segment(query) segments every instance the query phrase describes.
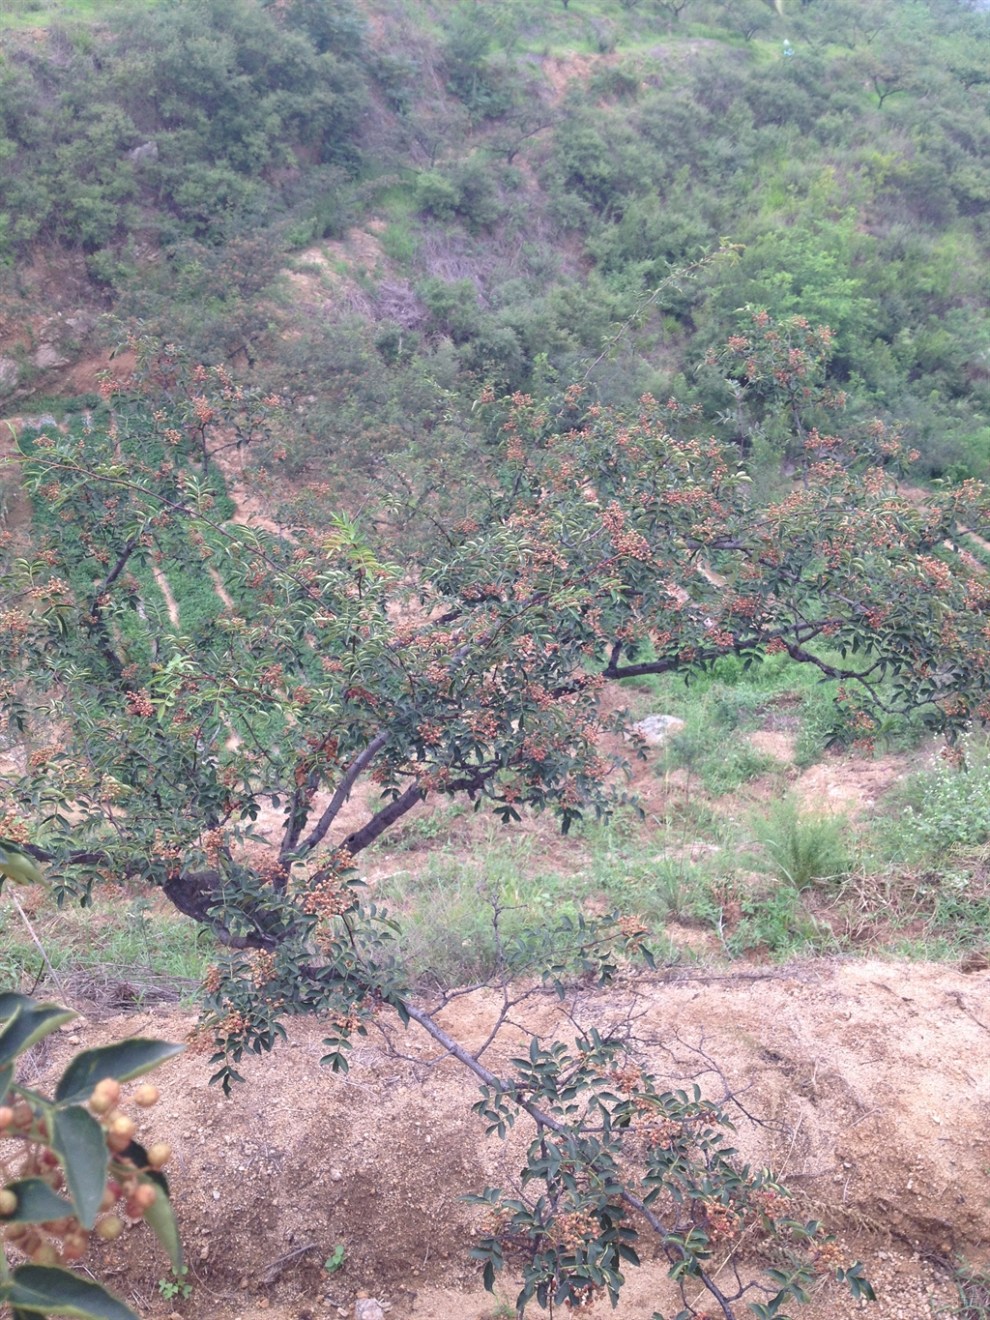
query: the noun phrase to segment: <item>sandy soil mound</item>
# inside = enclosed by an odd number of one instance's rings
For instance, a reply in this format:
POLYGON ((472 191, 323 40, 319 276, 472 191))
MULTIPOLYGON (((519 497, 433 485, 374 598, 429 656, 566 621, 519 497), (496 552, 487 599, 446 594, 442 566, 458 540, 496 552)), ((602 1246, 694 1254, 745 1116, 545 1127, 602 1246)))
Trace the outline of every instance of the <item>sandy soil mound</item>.
MULTIPOLYGON (((160 1072, 163 1100, 153 1113, 154 1137, 174 1144, 173 1188, 194 1284, 189 1300, 165 1302, 156 1285, 167 1270, 136 1232, 131 1299, 144 1316, 192 1315, 207 1320, 313 1320, 351 1314, 360 1289, 390 1303, 389 1320, 482 1320, 494 1311, 468 1255, 475 1219, 463 1193, 512 1180, 527 1133, 520 1124, 514 1146, 486 1140, 469 1107, 477 1095, 471 1079, 415 1028, 359 1043, 349 1076, 337 1079, 321 1066, 321 1026, 298 1022, 287 1046, 246 1066, 247 1083, 229 1100, 208 1084, 209 1060, 192 1050, 160 1072), (344 1246, 345 1266, 330 1276, 322 1265, 338 1243, 344 1246)), ((668 973, 580 996, 580 1019, 604 1027, 635 1012, 636 1034, 654 1067, 674 1081, 694 1077, 713 1096, 727 1084, 758 1123, 740 1117, 738 1145, 752 1161, 785 1169, 801 1214, 819 1214, 866 1265, 881 1294, 875 1320, 951 1315, 954 1290, 932 1264, 962 1252, 976 1257, 989 1240, 990 1096, 990 974, 914 964, 819 962, 747 973, 668 973)), ((75 1046, 141 1033, 181 1039, 193 1025, 191 1017, 150 1012, 72 1024, 37 1063, 49 1081, 75 1046)), ((617 1315, 618 1320, 647 1320, 656 1307, 674 1306, 660 1262, 648 1261, 631 1276, 617 1315)), ((446 1027, 467 1043, 481 1044, 492 1018, 494 1000, 480 991, 460 1000, 443 1016, 446 1027)), ((828 1285, 809 1307, 795 1312, 815 1320, 859 1316, 861 1309, 828 1285)), ((556 1005, 538 999, 526 1023, 546 1035, 564 1029, 556 1005)), ((497 1042, 494 1064, 511 1054, 519 1041, 509 1032, 497 1042)))

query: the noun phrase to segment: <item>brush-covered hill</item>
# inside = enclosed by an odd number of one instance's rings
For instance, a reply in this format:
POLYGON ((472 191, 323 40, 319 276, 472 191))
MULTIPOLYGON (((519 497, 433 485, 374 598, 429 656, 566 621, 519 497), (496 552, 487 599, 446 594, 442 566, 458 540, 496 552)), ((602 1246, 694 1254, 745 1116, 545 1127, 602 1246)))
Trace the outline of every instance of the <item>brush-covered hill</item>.
POLYGON ((377 479, 384 458, 409 464, 444 449, 445 431, 475 433, 470 406, 481 385, 541 391, 583 377, 608 402, 648 392, 701 404, 717 429, 760 460, 780 445, 768 418, 743 408, 722 364, 701 368, 708 350, 739 331, 747 305, 828 325, 834 334, 830 376, 847 397, 846 419, 880 416, 920 452, 921 475, 982 475, 987 469, 988 32, 985 13, 960 0, 849 4, 846 0, 679 0, 573 0, 566 4, 399 3, 395 0, 217 0, 121 6, 14 0, 5 8, 0 78, 0 316, 0 384, 9 414, 31 397, 80 394, 91 379, 70 369, 128 326, 181 344, 201 361, 236 361, 294 400, 300 434, 273 465, 298 484, 330 474, 353 496, 357 472, 377 479), (116 333, 97 326, 102 311, 118 317, 116 333))

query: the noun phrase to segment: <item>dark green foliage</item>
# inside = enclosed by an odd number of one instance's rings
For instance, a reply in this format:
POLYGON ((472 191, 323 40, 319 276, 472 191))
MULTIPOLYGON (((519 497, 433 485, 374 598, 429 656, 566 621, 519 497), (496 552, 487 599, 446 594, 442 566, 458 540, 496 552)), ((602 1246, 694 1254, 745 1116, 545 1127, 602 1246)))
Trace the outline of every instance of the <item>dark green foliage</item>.
POLYGON ((442 51, 443 63, 449 88, 466 106, 473 120, 483 120, 501 115, 508 109, 512 99, 511 81, 506 65, 493 54, 497 38, 504 35, 505 28, 500 25, 497 7, 482 7, 471 4, 461 4, 450 18, 442 51))
POLYGON ((362 27, 347 5, 311 7, 333 30, 311 33, 301 13, 295 31, 249 0, 196 0, 189 4, 166 4, 126 19, 98 47, 59 45, 53 32, 48 50, 18 52, 1 65, 3 154, 7 157, 0 206, 17 220, 7 226, 9 250, 37 236, 94 251, 132 231, 138 222, 137 203, 151 204, 175 222, 160 222, 163 237, 186 233, 218 239, 254 208, 270 204, 271 186, 262 175, 301 152, 311 160, 354 167, 358 154, 354 133, 364 102, 362 27))
MULTIPOLYGON (((103 1288, 63 1266, 81 1258, 99 1216, 139 1190, 151 1199, 140 1206, 128 1199, 124 1209, 133 1218, 146 1217, 176 1268, 181 1268, 182 1254, 164 1175, 149 1165, 148 1152, 132 1139, 123 1150, 110 1133, 117 1115, 112 1097, 105 1105, 96 1099, 98 1089, 112 1087, 111 1096, 120 1095, 117 1083, 143 1075, 184 1048, 159 1041, 134 1039, 76 1055, 64 1071, 51 1099, 16 1076, 16 1065, 28 1049, 76 1017, 72 1012, 18 993, 0 993, 0 1087, 6 1156, 1 1192, 5 1242, 14 1244, 21 1258, 11 1269, 4 1250, 1 1254, 0 1300, 18 1317, 71 1315, 81 1320, 138 1320, 134 1311, 103 1288)), ((21 877, 0 859, 0 887, 7 877, 18 883, 21 877)), ((11 840, 0 840, 0 856, 21 851, 11 840)))
POLYGON ((357 59, 362 56, 366 37, 366 22, 351 0, 290 0, 284 11, 286 21, 291 28, 303 31, 320 55, 329 52, 343 59, 357 59))
MULTIPOLYGON (((286 255, 385 219, 381 242, 391 266, 361 273, 361 301, 371 318, 401 325, 402 358, 428 377, 445 351, 443 382, 466 411, 480 377, 525 390, 551 373, 589 378, 606 399, 633 390, 671 391, 716 410, 723 438, 737 434, 732 392, 710 374, 688 374, 707 349, 734 331, 740 306, 764 306, 776 317, 799 313, 834 332, 830 378, 848 394, 847 418, 881 417, 921 453, 919 474, 955 479, 985 473, 990 387, 985 361, 990 186, 985 24, 966 7, 927 1, 892 19, 889 5, 833 0, 776 8, 763 0, 699 0, 684 7, 643 2, 581 13, 561 6, 457 5, 433 28, 416 12, 381 10, 372 23, 347 0, 238 0, 159 4, 93 39, 86 29, 53 29, 46 43, 11 43, 0 70, 0 253, 20 260, 33 243, 81 248, 91 277, 131 315, 210 360, 293 356, 270 280, 286 255), (693 281, 668 281, 670 271, 717 248, 727 235, 739 259, 704 267, 693 281), (245 243, 259 255, 266 286, 227 279, 245 243), (561 83, 562 52, 617 44, 620 59, 585 54, 561 83)), ((336 386, 317 377, 308 386, 320 415, 336 386)), ((359 429, 384 429, 364 415, 359 429)))

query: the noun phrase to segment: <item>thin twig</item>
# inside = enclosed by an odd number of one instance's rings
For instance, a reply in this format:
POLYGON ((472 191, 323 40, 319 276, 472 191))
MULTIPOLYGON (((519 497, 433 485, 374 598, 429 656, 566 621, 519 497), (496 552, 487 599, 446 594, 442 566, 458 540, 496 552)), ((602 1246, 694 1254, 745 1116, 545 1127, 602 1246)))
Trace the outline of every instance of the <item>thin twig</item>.
POLYGON ((40 939, 37 934, 16 893, 15 889, 11 886, 8 890, 10 896, 32 940, 40 952, 46 967, 58 991, 60 998, 65 998, 65 992, 59 977, 54 968, 40 939))
POLYGON ((301 1255, 318 1249, 318 1244, 312 1241, 301 1246, 284 1253, 273 1261, 266 1270, 261 1281, 266 1285, 270 1285, 276 1281, 284 1270, 285 1266, 294 1258, 301 1255))

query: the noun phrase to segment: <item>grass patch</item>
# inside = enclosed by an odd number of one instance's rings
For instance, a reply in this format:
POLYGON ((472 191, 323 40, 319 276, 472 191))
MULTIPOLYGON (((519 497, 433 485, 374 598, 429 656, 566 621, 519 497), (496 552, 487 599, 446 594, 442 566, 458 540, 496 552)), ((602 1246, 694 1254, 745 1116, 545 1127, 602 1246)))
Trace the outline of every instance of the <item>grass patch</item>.
MULTIPOLYGON (((878 839, 885 826, 858 826, 841 816, 815 814, 786 796, 741 825, 717 807, 698 773, 694 784, 671 787, 661 812, 645 820, 630 807, 604 822, 587 822, 557 854, 547 847, 545 836, 490 829, 486 839, 466 847, 461 832, 463 808, 451 808, 411 821, 383 850, 398 855, 431 850, 427 874, 394 876, 378 893, 395 909, 406 933, 407 971, 412 978, 448 985, 483 979, 499 965, 494 910, 503 942, 521 941, 549 927, 558 916, 618 911, 644 922, 661 957, 697 957, 697 951, 671 949, 668 933, 672 923, 714 933, 707 956, 773 960, 850 951, 951 961, 987 947, 990 924, 990 846, 962 846, 957 839, 971 836, 955 828, 951 864, 931 859, 909 865, 893 861, 878 839)), ((711 683, 699 706, 736 735, 768 707, 747 685, 730 689, 711 683)), ((703 745, 702 756, 716 756, 717 742, 703 745)), ((951 773, 944 765, 934 771, 939 778, 951 773)), ((914 786, 920 801, 927 789, 914 786)))
POLYGON ((745 895, 740 902, 741 916, 735 928, 724 940, 726 951, 732 956, 757 955, 781 962, 815 953, 838 952, 839 945, 828 926, 815 918, 796 889, 786 885, 773 891, 755 891, 745 895))
POLYGON ((401 264, 412 263, 415 259, 419 249, 419 236, 414 232, 411 222, 403 218, 395 218, 378 236, 382 250, 389 259, 401 264))
POLYGON ((0 8, 0 28, 42 28, 56 22, 61 23, 68 19, 90 21, 104 20, 113 14, 153 8, 160 0, 100 0, 6 0, 0 8))
POLYGON ((849 872, 849 857, 846 841, 849 831, 848 822, 841 816, 823 816, 803 811, 793 799, 785 798, 772 804, 765 816, 753 820, 753 828, 762 856, 772 875, 782 884, 799 892, 812 886, 834 886, 849 872))
POLYGON ((655 932, 671 921, 708 924, 712 917, 711 892, 721 884, 725 865, 721 841, 722 822, 706 816, 704 822, 709 841, 696 843, 698 832, 673 816, 646 825, 646 834, 628 818, 587 827, 584 836, 588 852, 584 899, 637 915, 655 932))
POLYGON ((683 769, 687 772, 689 792, 692 779, 697 779, 708 793, 717 797, 735 791, 743 785, 768 773, 780 765, 773 757, 755 748, 742 736, 726 741, 726 729, 715 723, 693 723, 690 727, 670 739, 658 768, 658 772, 665 773, 673 769, 683 769))
POLYGON ((958 1294, 958 1303, 959 1309, 955 1312, 956 1320, 990 1320, 990 1268, 982 1268, 960 1260, 954 1268, 952 1278, 958 1294))
POLYGON ((98 892, 92 908, 68 907, 58 910, 44 897, 26 890, 23 908, 33 931, 45 952, 44 959, 20 914, 11 902, 0 904, 0 981, 2 985, 29 991, 40 983, 53 992, 52 971, 60 984, 90 986, 94 997, 104 997, 121 1007, 166 999, 193 1002, 209 961, 210 946, 199 938, 196 925, 164 903, 154 903, 143 895, 125 893, 112 896, 98 892))
MULTIPOLYGON (((751 663, 734 656, 722 657, 704 672, 689 676, 644 676, 625 681, 623 685, 650 698, 651 708, 685 719, 686 726, 680 751, 682 765, 695 762, 697 776, 713 794, 727 792, 773 768, 772 757, 761 761, 741 736, 727 742, 725 734, 765 727, 791 728, 795 733, 795 762, 801 769, 817 762, 827 751, 850 746, 858 735, 847 710, 835 701, 835 685, 823 681, 814 666, 798 663, 785 655, 775 655, 751 663)), ((876 730, 874 739, 887 750, 905 750, 917 745, 925 730, 919 721, 899 716, 888 716, 876 730)), ((842 657, 826 651, 822 653, 823 660, 840 663, 842 657)), ((677 739, 670 740, 676 759, 677 739)), ((651 658, 645 650, 639 659, 651 658)))
POLYGON ((403 928, 402 955, 407 976, 414 982, 452 986, 479 982, 496 975, 502 965, 518 963, 522 942, 543 932, 565 915, 576 920, 580 912, 580 883, 566 888, 555 874, 525 877, 530 844, 524 843, 493 849, 471 866, 449 856, 440 858, 422 878, 400 872, 378 888, 378 895, 399 918, 403 928))
MULTIPOLYGON (((501 835, 494 827, 485 844, 472 846, 466 857, 463 841, 451 841, 422 875, 400 870, 378 884, 375 895, 402 924, 404 969, 412 981, 450 986, 484 980, 506 964, 521 967, 527 958, 525 945, 548 938, 563 918, 574 922, 614 911, 639 918, 651 933, 651 946, 659 960, 680 957, 662 931, 671 920, 702 924, 713 921, 710 891, 715 884, 719 862, 717 847, 695 860, 665 852, 665 844, 677 849, 673 833, 643 839, 630 812, 613 821, 589 826, 572 836, 569 861, 547 866, 545 841, 530 835, 501 835)), ((406 835, 416 839, 415 847, 426 839, 418 830, 406 835)), ((567 947, 549 950, 566 961, 567 947)))

